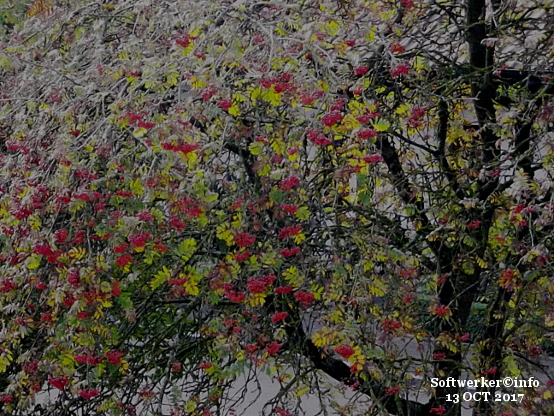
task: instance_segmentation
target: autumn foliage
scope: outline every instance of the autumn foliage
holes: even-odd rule
[[[548,1],[316,1],[278,0],[265,2],[132,0],[33,2],[15,18],[15,10],[1,11],[1,22],[10,22],[0,40],[0,413],[19,415],[223,415],[248,401],[235,390],[253,389],[262,373],[279,384],[279,392],[262,402],[264,414],[302,415],[302,397],[313,396],[332,414],[459,415],[462,405],[445,400],[459,388],[429,388],[430,377],[542,377],[540,389],[526,389],[523,403],[473,403],[481,415],[550,415],[554,410],[551,358],[554,342],[554,287],[552,263],[554,214],[552,72],[553,36],[545,27],[554,17]],[[360,401],[335,400],[348,389]]]

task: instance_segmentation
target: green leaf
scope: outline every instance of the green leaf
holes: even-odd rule
[[[0,373],[2,373],[6,372],[7,368],[10,364],[12,360],[11,357],[11,356],[2,355],[1,357],[0,355]]]
[[[475,239],[474,239],[470,236],[466,235],[462,238],[462,242],[466,245],[470,247],[474,247],[476,243]]]
[[[249,90],[251,94],[250,98],[253,104],[255,104],[256,100],[263,94],[262,89],[262,87],[258,86],[258,87],[253,89],[249,89]]]
[[[228,113],[233,116],[238,117],[240,114],[240,108],[237,103],[233,103],[233,105],[228,109]]]
[[[134,193],[133,194],[140,196],[143,194],[143,186],[142,186],[140,178],[135,179],[137,180],[131,182],[129,186],[130,186],[130,190]]]
[[[232,244],[234,237],[230,229],[230,225],[228,223],[224,223],[219,225],[216,229],[216,235],[218,239],[225,241],[225,243],[229,246]],[[223,249],[223,246],[219,248]]]
[[[204,198],[204,201],[208,203],[218,200],[219,196],[217,193],[213,192],[207,192]]]
[[[220,299],[220,297],[212,292],[209,292],[207,295],[207,299],[210,305],[216,305],[219,303]]]
[[[395,111],[397,114],[401,115],[405,115],[409,113],[411,108],[410,104],[404,103],[405,104],[401,104]]]
[[[133,308],[133,304],[130,297],[130,293],[126,292],[124,292],[119,296],[118,300],[120,304],[123,309],[131,309]]]
[[[368,33],[365,37],[365,38],[369,43],[373,43],[375,41],[376,27],[372,27]]]
[[[385,295],[387,287],[384,281],[380,279],[375,279],[369,286],[369,291],[375,296],[381,297]]]
[[[384,119],[379,118],[375,120],[375,121],[373,124],[374,129],[380,132],[384,132],[388,130],[389,129],[391,125],[388,121]]]
[[[277,189],[275,189],[270,192],[270,200],[275,203],[282,203],[286,197],[286,194],[283,192]]]
[[[275,92],[274,87],[272,84],[271,88],[263,93],[263,99],[273,106],[279,106],[281,103],[282,94],[278,93]]]
[[[248,147],[251,154],[256,155],[263,153],[264,149],[264,147],[263,143],[257,141],[252,143]]]
[[[381,358],[385,355],[383,349],[379,347],[377,347],[374,349],[369,348],[371,349],[366,350],[366,354],[370,359],[377,358]]]
[[[38,254],[33,254],[28,258],[27,269],[31,270],[35,269],[39,267],[43,256]]]
[[[308,220],[310,216],[310,212],[308,208],[306,207],[299,207],[299,208],[295,214],[298,219],[303,220]]]
[[[178,249],[177,249],[179,254],[184,261],[187,261],[194,253],[196,251],[197,245],[196,241],[192,238],[190,238],[183,241],[179,244]]]
[[[152,290],[156,290],[158,288],[164,283],[172,276],[166,266],[163,266],[162,270],[159,271],[155,276],[150,283],[151,288]]]
[[[32,231],[36,231],[39,230],[42,224],[40,220],[34,215],[30,215],[28,220]]]
[[[172,72],[166,75],[166,85],[169,86],[173,86],[177,84],[179,77],[179,73],[177,72]]]

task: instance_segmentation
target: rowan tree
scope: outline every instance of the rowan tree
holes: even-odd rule
[[[246,396],[229,394],[241,376],[247,377],[244,393],[263,371],[281,384],[280,392],[266,402],[265,414],[299,414],[303,395],[317,394],[328,414],[460,415],[461,404],[446,400],[463,388],[430,388],[430,378],[500,378],[544,374],[541,387],[510,391],[525,394],[522,402],[475,402],[477,415],[549,415],[554,410],[552,381],[541,359],[551,347],[554,320],[551,254],[554,216],[552,167],[554,111],[552,105],[553,16],[549,1],[449,0],[315,1],[105,1],[32,1],[23,15],[11,2],[0,2],[2,22],[8,22],[0,53],[0,303],[3,309],[0,336],[0,401],[4,414],[25,415],[228,414]],[[352,389],[371,403],[339,405],[327,392],[322,373]],[[421,354],[406,353],[407,343],[421,347]]]

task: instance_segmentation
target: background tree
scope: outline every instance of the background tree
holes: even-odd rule
[[[552,243],[552,87],[548,63],[552,58],[552,15],[548,1],[372,1],[170,2],[161,0],[96,2],[68,0],[29,10],[26,18],[4,38],[0,54],[2,76],[0,180],[0,301],[2,305],[0,364],[3,411],[15,414],[162,414],[169,399],[174,414],[222,414],[235,404],[228,392],[237,376],[264,370],[281,383],[281,392],[268,403],[267,413],[295,414],[301,395],[319,390],[327,407],[335,406],[319,387],[321,371],[372,399],[370,407],[337,409],[347,414],[458,415],[462,406],[446,401],[446,395],[460,392],[458,388],[429,389],[430,377],[523,377],[546,370],[538,360],[551,337],[554,320],[550,255]],[[552,385],[545,385],[525,391],[523,403],[478,402],[478,414],[552,414]],[[421,399],[413,400],[413,377],[422,376]],[[417,355],[404,353],[407,341],[428,349]],[[41,389],[57,392],[46,400]]]

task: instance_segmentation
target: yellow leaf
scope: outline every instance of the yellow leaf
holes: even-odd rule
[[[93,319],[96,320],[100,320],[104,315],[103,309],[99,308],[94,312],[93,317]]]
[[[80,247],[73,247],[68,253],[69,257],[75,260],[79,260],[85,257],[86,254],[86,250],[84,248]]]
[[[357,116],[361,114],[362,113],[365,106],[363,105],[365,104],[353,100],[348,103],[348,107],[353,116]]]
[[[136,138],[141,138],[145,136],[148,130],[145,128],[139,128],[133,132],[133,136]]]
[[[32,231],[37,231],[41,226],[42,225],[40,220],[36,217],[33,215],[32,214],[29,218],[29,222]]]
[[[249,150],[253,155],[257,155],[263,153],[264,149],[264,147],[263,143],[257,141],[255,142],[254,142],[249,145]]]
[[[367,259],[366,258],[363,262],[363,267],[364,271],[368,271],[373,269],[374,265],[374,264],[371,260]]]
[[[246,303],[250,306],[254,307],[261,306],[266,303],[265,302],[265,294],[261,293],[254,293],[256,294],[252,294],[247,298]]]
[[[270,146],[275,153],[279,155],[283,155],[285,154],[287,149],[287,145],[281,140],[276,139],[278,140],[272,140]]]
[[[411,107],[409,104],[405,103],[403,104],[402,104],[397,108],[395,112],[400,115],[405,115],[408,113],[409,113]]]
[[[30,17],[37,15],[40,16],[45,16],[51,13],[53,8],[54,3],[53,0],[35,0],[32,5],[31,4],[27,10],[27,15]]]
[[[155,276],[150,283],[151,289],[155,290],[168,280],[171,276],[169,271],[166,266],[163,266],[162,270],[159,271]]]
[[[345,130],[352,130],[361,126],[361,123],[351,114],[347,114],[343,119],[341,123],[341,127]]]
[[[305,234],[304,234],[301,232],[294,236],[294,242],[297,244],[301,244],[306,238]]]
[[[247,98],[243,95],[239,93],[236,93],[232,95],[233,100],[238,102],[242,102],[246,101]]]
[[[485,269],[487,268],[487,264],[484,260],[479,257],[476,257],[476,261],[478,265],[481,269]]]
[[[369,290],[374,296],[378,296],[380,297],[385,295],[386,286],[382,279],[376,279],[370,284],[369,289]]]
[[[233,216],[233,220],[231,224],[232,227],[235,228],[240,228],[242,223],[242,216],[240,213],[240,212]]]
[[[194,88],[202,88],[202,87],[206,86],[206,83],[194,76],[192,76],[190,82],[191,80],[191,86]]]
[[[320,347],[328,346],[332,344],[335,338],[335,336],[332,332],[328,327],[323,327],[320,331],[313,335],[312,340],[315,346]]]
[[[130,185],[130,189],[133,193],[134,194],[140,196],[143,194],[143,187],[139,178],[135,179],[137,180],[131,182]]]
[[[193,255],[196,250],[197,246],[195,239],[191,238],[190,238],[183,241],[179,244],[178,249],[179,253],[184,261],[187,261]]]
[[[309,389],[309,386],[303,386],[302,388],[298,389],[298,390],[295,395],[297,396],[295,397],[300,397],[307,393]]]
[[[297,267],[293,266],[283,272],[283,276],[287,282],[289,284],[293,286],[294,287],[299,287],[304,281],[304,277]]]
[[[274,89],[274,88],[273,84],[270,89],[266,91],[263,95],[264,100],[274,106],[279,106],[281,103],[282,94],[276,93]]]
[[[7,368],[11,361],[12,361],[10,355],[6,356],[6,353],[5,353],[1,356],[0,357],[0,373],[2,373],[6,372]]]
[[[220,240],[224,240],[228,246],[231,246],[233,242],[234,237],[230,230],[230,225],[227,223],[223,223],[216,228],[216,235]]]
[[[325,81],[321,80],[319,80],[318,83],[319,88],[326,92],[329,90],[329,86]]]
[[[65,367],[72,366],[74,361],[74,354],[72,353],[62,353],[59,359],[63,367],[64,366]]]
[[[179,74],[176,72],[172,72],[166,75],[166,85],[171,86],[173,86],[177,84],[179,78]]]
[[[380,132],[384,132],[388,130],[389,129],[391,125],[387,120],[378,118],[380,119],[375,120],[375,121],[373,124],[374,129]]]
[[[260,87],[256,87],[258,88],[249,88],[250,96],[250,98],[253,104],[254,104],[257,99],[258,98],[262,96],[262,88]]]
[[[27,268],[28,270],[32,270],[38,268],[40,264],[42,259],[42,255],[34,254],[30,256],[27,264]]]
[[[372,27],[369,32],[365,37],[366,39],[369,43],[373,43],[375,40],[376,27]]]
[[[239,106],[235,103],[233,103],[233,105],[228,109],[228,113],[233,116],[238,117],[240,114],[240,110]]]
[[[267,164],[264,164],[260,171],[258,173],[259,176],[262,177],[269,176],[272,170],[272,168],[270,164],[266,163]]]
[[[200,278],[201,277],[197,275],[193,275],[188,278],[184,284],[184,289],[192,296],[197,296],[199,293],[199,289],[198,285]]]
[[[412,65],[416,72],[420,72],[425,70],[427,69],[427,65],[423,57],[418,56],[414,58]]]
[[[327,32],[328,34],[332,36],[334,36],[338,33],[339,27],[339,26],[335,21],[331,21],[328,23]]]
[[[291,155],[288,155],[287,153],[287,157],[291,162],[295,162],[299,161],[299,154],[298,152]]]
[[[299,207],[299,208],[295,215],[296,215],[297,218],[301,220],[308,220],[310,215],[310,213],[307,207]]]
[[[189,34],[189,36],[193,38],[197,38],[201,33],[201,29],[202,27],[192,30]]]

